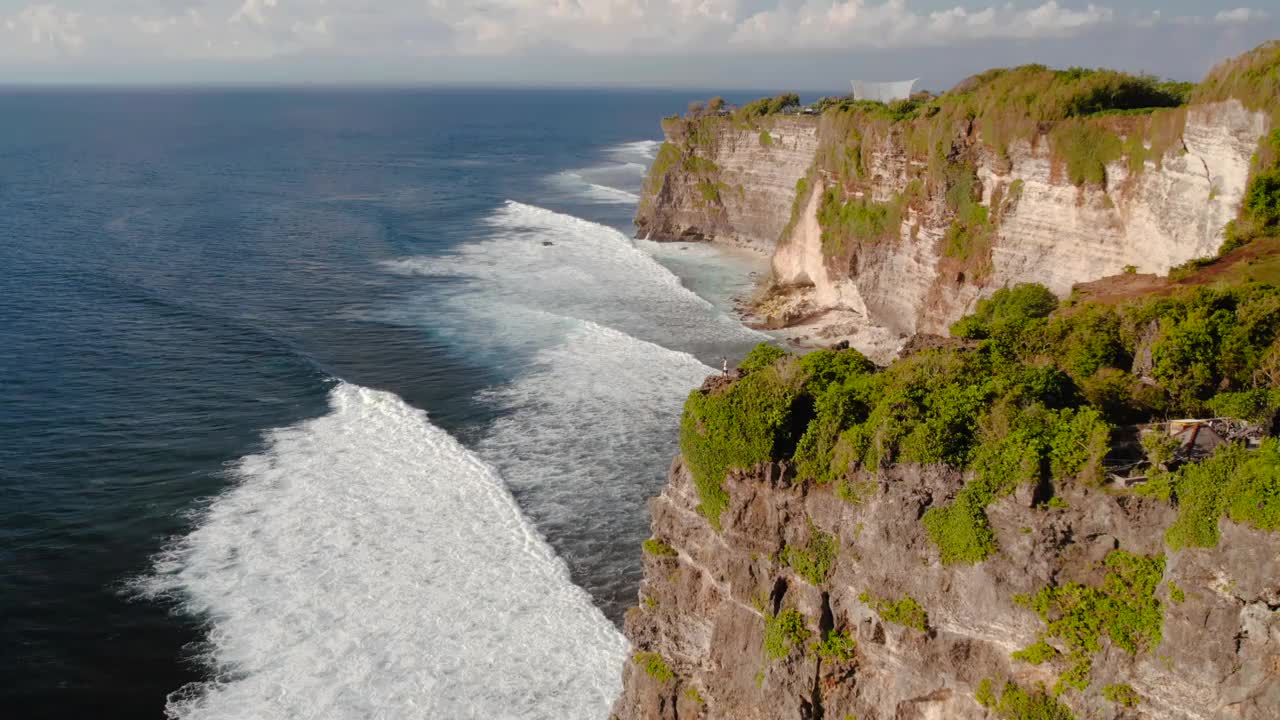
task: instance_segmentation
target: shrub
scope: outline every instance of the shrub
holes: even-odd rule
[[[779,363],[752,372],[724,389],[707,393],[697,390],[690,393],[681,422],[681,449],[699,494],[701,510],[715,528],[719,528],[719,516],[729,501],[721,483],[730,469],[746,470],[761,463],[789,456],[794,448],[798,431],[793,422],[802,379],[795,370],[794,364]]]
[[[1270,531],[1280,530],[1280,440],[1267,437],[1256,451],[1251,452],[1237,444],[1224,444],[1208,459],[1179,469],[1171,482],[1177,499],[1178,517],[1166,532],[1166,541],[1170,548],[1176,550],[1186,547],[1216,547],[1219,537],[1218,521],[1225,514],[1231,521]]]
[[[633,657],[633,661],[642,667],[648,675],[659,682],[664,683],[671,681],[675,677],[674,673],[669,667],[665,660],[660,654],[651,652],[647,653],[638,653]]]
[[[870,607],[886,622],[892,623],[924,632],[928,632],[928,614],[915,600],[907,594],[895,601],[877,597],[865,591],[859,595],[859,600]]]
[[[1118,160],[1123,156],[1123,146],[1119,136],[1095,122],[1079,121],[1071,121],[1058,124],[1050,134],[1050,142],[1055,154],[1063,160],[1068,180],[1075,185],[1091,184],[1105,187],[1107,180],[1106,168],[1109,164]]]
[[[820,585],[825,582],[834,564],[838,551],[838,544],[835,537],[815,529],[810,522],[811,536],[807,544],[802,547],[788,545],[784,547],[781,556],[782,562],[794,570],[813,585]]]
[[[959,337],[978,339],[989,337],[993,328],[1005,325],[1022,326],[1027,320],[1047,317],[1058,307],[1058,298],[1043,285],[1031,283],[1023,283],[998,290],[990,297],[980,301],[972,314],[962,319],[952,326],[951,333]]]
[[[1100,640],[1105,633],[1115,645],[1132,655],[1142,650],[1153,650],[1162,640],[1163,609],[1154,592],[1162,579],[1165,563],[1163,556],[1145,557],[1117,550],[1110,553],[1104,562],[1108,570],[1101,587],[1087,586],[1077,583],[1046,587],[1033,596],[1020,596],[1016,599],[1036,612],[1046,624],[1046,635],[1060,640],[1066,647],[1071,666],[1059,676],[1057,690],[1069,686],[1081,690],[1088,688],[1093,656],[1101,650]],[[1039,657],[1043,654],[1037,648],[1043,640],[1022,652],[1031,657]]]
[[[1213,414],[1220,417],[1229,417],[1267,424],[1273,419],[1280,404],[1280,396],[1274,389],[1257,388],[1249,390],[1234,392],[1220,392],[1205,403]]]
[[[1089,408],[1049,411],[1037,402],[1024,409],[998,404],[981,423],[981,441],[974,449],[971,463],[975,477],[965,484],[951,504],[929,509],[923,517],[924,525],[944,564],[973,564],[984,559],[996,549],[996,542],[985,513],[986,507],[999,497],[1009,494],[1021,485],[1040,481],[1046,467],[1055,479],[1062,481],[1077,479],[1096,484],[1100,481],[1103,459],[1108,451],[1111,428],[1099,411]]]
[[[774,660],[786,658],[794,648],[802,649],[811,634],[806,625],[804,616],[798,610],[787,609],[774,616],[766,616],[766,623],[763,646],[766,656]]]
[[[981,704],[992,709],[994,715],[1002,720],[1074,720],[1074,716],[1067,707],[1061,704],[1041,687],[1029,692],[1012,682],[1007,682],[1003,687],[999,698],[995,696],[989,680],[984,680],[979,689],[982,697],[975,696]]]
[[[643,550],[652,555],[660,557],[674,557],[678,556],[678,552],[674,548],[658,539],[646,539],[642,544]]]
[[[768,343],[760,343],[747,354],[738,367],[744,372],[751,372],[764,369],[772,365],[778,360],[789,355],[786,351]]]
[[[1027,662],[1033,665],[1038,665],[1058,657],[1060,654],[1055,648],[1047,643],[1043,639],[1020,651],[1015,651],[1011,656],[1013,659]]]
[[[1104,686],[1102,693],[1103,697],[1112,702],[1120,705],[1124,707],[1136,707],[1140,702],[1140,696],[1130,685],[1121,683]]]
[[[832,630],[827,632],[825,638],[820,642],[814,644],[814,651],[821,659],[829,661],[847,662],[853,659],[857,644],[847,630],[838,631]]]
[[[896,232],[900,221],[897,208],[891,203],[881,203],[863,198],[840,199],[842,194],[838,188],[830,188],[824,192],[818,211],[818,221],[822,231],[822,243],[824,255],[830,257],[841,255],[860,243],[875,243],[886,237],[891,230]]]
[[[800,105],[799,95],[793,93],[785,93],[769,98],[762,98],[746,104],[735,113],[737,118],[747,119],[776,114]]]
[[[767,130],[761,130],[759,134],[759,142],[762,147],[771,147],[774,143],[771,133]]]

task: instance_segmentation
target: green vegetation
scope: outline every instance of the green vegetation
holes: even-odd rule
[[[698,689],[692,686],[685,688],[684,697],[689,700],[700,705],[704,705],[705,701]]]
[[[686,404],[681,426],[681,447],[699,493],[701,511],[718,530],[720,514],[727,505],[728,497],[721,485],[726,472],[732,469],[747,470],[761,463],[788,457],[802,428],[797,427],[797,402],[800,398],[804,377],[795,361],[788,359],[752,372],[730,386],[705,394],[700,391],[691,393]]]
[[[646,176],[643,194],[644,200],[650,202],[661,193],[665,185],[666,179],[671,170],[679,166],[682,161],[682,154],[679,148],[670,142],[663,142]]]
[[[712,181],[704,179],[697,180],[696,185],[703,203],[709,205],[719,204],[721,200],[720,195],[720,185]]]
[[[856,642],[847,630],[838,631],[832,630],[827,632],[825,638],[820,642],[814,644],[813,650],[821,659],[833,662],[848,662],[852,660],[857,646]]]
[[[1058,124],[1050,134],[1050,142],[1055,154],[1063,160],[1069,181],[1076,185],[1090,184],[1106,186],[1106,166],[1124,156],[1121,138],[1113,132],[1093,122],[1074,120]]]
[[[1177,604],[1180,604],[1186,600],[1185,591],[1174,582],[1170,580],[1169,585],[1169,596],[1171,601]]]
[[[990,297],[979,301],[974,312],[952,325],[951,334],[958,337],[973,339],[989,338],[994,332],[1005,332],[1009,326],[1047,317],[1058,307],[1058,298],[1044,286],[1032,283],[1022,283],[1010,288],[999,289]]]
[[[1249,52],[1216,66],[1191,94],[1190,101],[1199,103],[1219,101],[1236,98],[1251,110],[1268,110],[1280,114],[1280,41],[1270,41]]]
[[[1119,683],[1105,686],[1102,691],[1103,697],[1112,702],[1120,705],[1124,707],[1134,707],[1138,705],[1141,699],[1137,692],[1129,684]]]
[[[768,130],[761,130],[759,134],[759,142],[762,147],[771,147],[774,143],[772,135]]]
[[[818,210],[818,220],[822,230],[823,253],[828,257],[844,255],[860,244],[873,244],[897,237],[906,209],[912,198],[912,188],[888,202],[881,203],[863,198],[841,199],[842,194],[836,187],[824,191]]]
[[[691,394],[682,424],[682,449],[700,493],[703,511],[715,523],[727,500],[721,485],[727,471],[789,459],[800,482],[831,483],[839,496],[856,504],[878,489],[875,481],[855,478],[854,470],[871,473],[895,463],[944,463],[967,471],[965,484],[950,501],[934,502],[922,522],[944,563],[977,563],[999,548],[985,509],[1022,485],[1048,489],[1045,507],[1065,507],[1056,488],[1074,483],[1101,485],[1113,427],[1214,411],[1270,424],[1280,403],[1280,288],[1258,285],[1217,288],[1196,287],[1115,306],[1081,302],[1063,307],[1043,286],[1023,285],[999,291],[953,327],[953,333],[974,341],[968,345],[919,352],[879,370],[857,351],[820,351],[796,359],[773,347],[757,348],[743,365],[748,375],[734,383]],[[1137,492],[1179,503],[1179,519],[1168,532],[1171,548],[1216,544],[1219,518],[1280,531],[1275,442],[1257,451],[1226,447],[1212,460],[1170,473],[1159,471],[1173,456],[1155,432],[1146,438],[1151,480]],[[791,548],[786,561],[820,578],[826,571]],[[1150,358],[1138,376],[1130,372],[1139,355]]]
[[[972,460],[975,476],[960,492],[951,504],[930,509],[922,519],[930,537],[939,549],[942,561],[947,564],[979,562],[996,549],[996,542],[986,517],[985,508],[997,498],[1012,492],[1020,485],[1038,482],[1047,467],[1053,478],[1062,481],[1077,479],[1098,483],[1101,473],[1101,462],[1107,451],[1111,428],[1100,412],[1092,408],[1051,410],[1036,402],[1022,410],[1005,406],[994,408],[980,430],[984,440],[973,452]]]
[[[766,656],[772,659],[782,659],[788,656],[793,649],[803,650],[811,634],[806,625],[804,616],[797,610],[787,609],[774,616],[766,616],[766,621],[763,648]]]
[[[789,354],[786,351],[776,346],[765,343],[761,343],[751,350],[738,365],[740,370],[748,373],[766,369]]]
[[[1039,665],[1047,661],[1057,658],[1060,654],[1057,650],[1042,639],[1020,651],[1016,651],[1010,656],[1014,659],[1029,663],[1033,665]]]
[[[993,689],[993,682],[989,679],[983,679],[975,693],[975,699],[982,705],[990,709],[996,717],[1002,720],[1074,720],[1072,713],[1041,687],[1029,692],[1012,682],[1006,682],[997,698]]]
[[[671,681],[675,677],[674,673],[659,653],[638,653],[633,657],[633,661],[642,667],[648,675],[659,682],[664,683]]]
[[[994,693],[993,686],[993,681],[989,678],[984,678],[979,684],[975,691],[975,700],[984,707],[992,707],[998,700]]]
[[[927,612],[908,594],[895,601],[877,597],[864,590],[859,596],[859,600],[873,609],[885,621],[924,632],[928,632],[928,619]]]
[[[657,539],[646,539],[642,544],[643,550],[647,553],[659,557],[674,557],[678,556],[678,552],[674,548],[662,541]]]
[[[1224,514],[1232,521],[1271,531],[1280,530],[1280,441],[1267,437],[1257,451],[1251,453],[1239,445],[1227,444],[1219,447],[1213,456],[1202,462],[1181,467],[1170,481],[1178,502],[1178,517],[1166,532],[1166,541],[1171,549],[1177,550],[1186,547],[1215,547],[1219,539],[1218,521]]]
[[[799,95],[792,93],[785,93],[769,98],[762,98],[748,103],[737,110],[734,114],[736,119],[746,119],[762,117],[779,113],[799,107],[800,103]]]
[[[1146,557],[1117,550],[1110,553],[1104,562],[1108,571],[1100,588],[1076,583],[1047,587],[1032,596],[1021,596],[1016,599],[1037,613],[1046,624],[1046,636],[1056,638],[1065,645],[1070,667],[1060,675],[1055,690],[1059,692],[1067,687],[1087,689],[1094,655],[1102,649],[1101,639],[1104,634],[1117,646],[1131,654],[1153,650],[1162,640],[1163,608],[1154,593],[1164,574],[1164,556]],[[1020,659],[1044,661],[1053,657],[1040,646],[1045,644],[1043,640],[1023,651]]]
[[[1251,178],[1242,201],[1238,217],[1229,224],[1226,231],[1226,239],[1220,251],[1220,255],[1243,246],[1262,236],[1280,234],[1280,127],[1261,140],[1258,150],[1253,159]],[[1280,119],[1280,110],[1275,116]]]
[[[795,195],[792,202],[792,206],[788,222],[784,228],[778,240],[779,244],[785,243],[790,237],[794,228],[799,221],[801,215],[807,206],[811,184],[814,180],[814,171],[812,167],[805,175],[797,180],[795,188]]]
[[[790,545],[785,546],[781,554],[781,561],[814,585],[820,585],[825,582],[834,564],[838,551],[838,543],[832,535],[819,531],[810,524],[811,537],[803,548]]]

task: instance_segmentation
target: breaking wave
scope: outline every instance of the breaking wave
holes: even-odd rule
[[[660,142],[651,140],[644,140],[624,143],[606,148],[603,153],[611,162],[562,171],[550,176],[549,181],[567,197],[599,204],[635,204],[639,202],[639,195],[645,172],[656,157]]]
[[[607,154],[621,161],[639,162],[645,165],[655,159],[662,144],[661,140],[639,140],[620,144],[607,149]]]
[[[566,568],[520,511],[495,470],[395,395],[339,382],[331,391],[329,414],[268,433],[264,452],[241,459],[231,471],[237,483],[208,506],[194,531],[158,559],[154,575],[140,582],[145,595],[171,597],[210,624],[206,659],[215,670],[214,679],[172,694],[166,712],[179,720],[259,718],[602,718],[619,690],[619,669],[627,650],[625,640],[569,577]]]
[[[429,317],[434,331],[463,336],[480,348],[537,350],[551,344],[574,327],[563,319],[586,320],[665,347],[681,347],[708,359],[728,345],[758,343],[767,336],[751,330],[686,287],[680,279],[618,230],[576,217],[509,200],[486,220],[486,238],[460,247],[447,255],[414,257],[385,263],[395,272],[466,280],[434,288],[418,307],[408,309],[407,317]]]
[[[456,248],[447,255],[406,259],[389,264],[391,270],[430,277],[431,294],[402,309],[398,322],[417,322],[455,343],[489,355],[492,365],[508,369],[511,380],[492,389],[482,398],[499,418],[486,429],[475,450],[499,468],[523,508],[569,566],[575,581],[588,590],[612,619],[634,602],[640,567],[636,546],[648,534],[645,500],[658,492],[677,443],[676,428],[683,400],[712,370],[703,362],[716,362],[726,348],[748,349],[763,337],[686,287],[679,278],[621,232],[597,223],[510,200],[488,217],[482,240]]]
[[[588,180],[584,175],[591,170],[582,170],[578,171],[563,171],[552,176],[552,182],[566,192],[597,203],[632,204],[639,202],[639,197],[637,193]]]

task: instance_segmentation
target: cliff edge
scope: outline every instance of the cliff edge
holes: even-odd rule
[[[728,377],[714,376],[689,396],[681,422],[681,448],[662,494],[651,501],[653,538],[645,542],[639,605],[627,613],[624,627],[634,651],[613,716],[619,720],[731,719],[998,720],[1271,719],[1280,708],[1280,375],[1280,238],[1260,238],[1195,268],[1179,281],[1126,273],[1079,289],[1067,303],[1034,283],[999,290],[951,328],[953,338],[918,338],[889,366],[877,366],[856,350],[822,350],[798,357],[762,344]]]
[[[773,256],[771,286],[754,304],[761,323],[774,327],[809,327],[820,343],[846,339],[878,360],[888,360],[913,333],[939,333],[997,289],[1018,282],[1039,282],[1063,297],[1074,284],[1132,269],[1157,274],[1192,259],[1212,255],[1228,240],[1271,130],[1280,128],[1279,43],[1271,43],[1221,66],[1194,88],[1106,71],[1059,71],[1037,66],[988,71],[944,94],[895,104],[843,101],[826,104],[815,115],[770,113],[751,106],[734,113],[706,113],[664,120],[665,143],[647,178],[636,218],[640,234],[655,240],[707,240],[752,246]]]

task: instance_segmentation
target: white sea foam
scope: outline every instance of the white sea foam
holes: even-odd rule
[[[525,316],[531,312],[591,321],[651,343],[713,353],[726,344],[753,344],[766,336],[750,330],[683,285],[680,279],[619,231],[600,224],[510,200],[486,221],[491,230],[486,239],[457,248],[449,255],[408,258],[385,264],[396,272],[466,279],[449,287],[437,287],[407,314],[428,318],[434,331],[459,335],[486,347],[494,343],[543,346],[573,326],[539,321]],[[443,297],[446,307],[436,307]]]
[[[209,618],[209,659],[216,667],[215,681],[174,694],[168,707],[169,716],[186,720],[225,720],[249,718],[601,718],[617,693],[626,644],[522,514],[494,470],[394,395],[341,383],[332,392],[330,414],[270,433],[264,453],[244,458],[232,469],[238,483],[210,505],[194,531],[162,557],[143,591],[179,598],[186,610]]]
[[[620,160],[629,160],[638,159],[646,165],[655,158],[662,144],[661,140],[642,140],[619,144],[609,149],[608,154]]]
[[[635,547],[648,534],[645,501],[659,490],[676,444],[680,409],[688,393],[713,371],[696,358],[716,359],[728,348],[747,349],[762,337],[684,286],[680,279],[618,230],[537,207],[508,201],[489,218],[484,240],[456,248],[448,255],[407,259],[388,265],[398,272],[428,276],[431,290],[388,321],[417,322],[476,354],[488,350],[489,362],[514,378],[486,395],[498,418],[475,449],[500,468],[524,509],[570,565],[575,581],[588,589],[615,616],[634,601],[639,565]]]
[[[486,397],[501,413],[476,451],[497,466],[539,528],[571,549],[570,558],[578,582],[615,610],[633,604],[640,571],[634,549],[649,533],[645,501],[659,491],[672,455],[676,452],[676,429],[681,408],[688,392],[714,371],[690,355],[638,340],[626,334],[585,321],[577,321],[560,342],[537,353],[525,371],[513,383],[498,387]]]
[[[639,194],[616,187],[588,180],[584,175],[590,172],[590,169],[578,171],[567,170],[557,173],[551,177],[552,183],[569,193],[593,202],[613,204],[633,204],[639,202]]]

